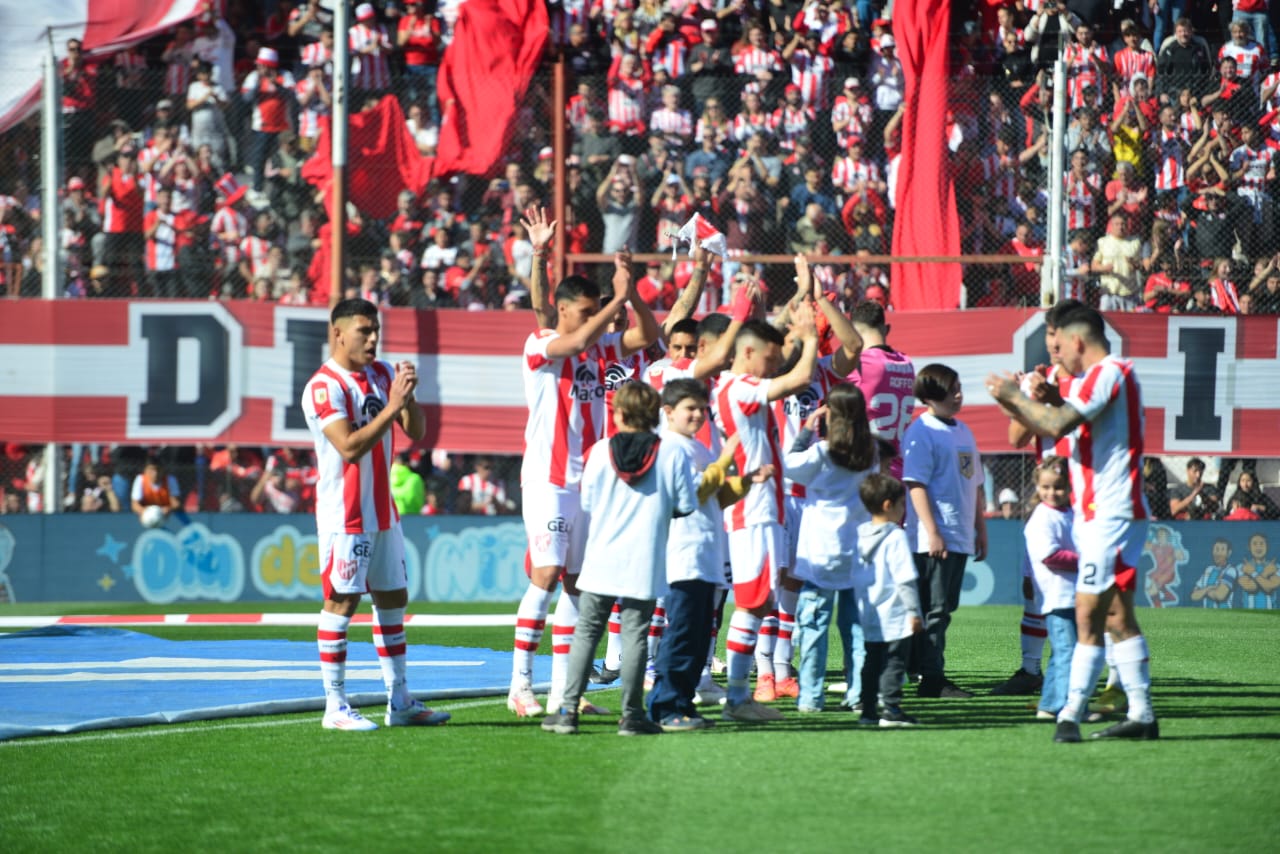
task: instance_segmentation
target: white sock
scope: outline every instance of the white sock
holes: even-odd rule
[[[793,649],[793,637],[795,629],[795,613],[798,600],[798,592],[785,589],[778,590],[778,634],[772,657],[776,679],[782,680],[793,676],[791,664]]]
[[[1058,721],[1067,721],[1080,722],[1083,718],[1104,662],[1104,652],[1102,647],[1088,646],[1077,642],[1073,652],[1069,680],[1069,690],[1067,702],[1058,715]]]
[[[553,632],[552,664],[551,685],[548,696],[555,698],[562,698],[567,679],[568,665],[574,631],[578,618],[578,596],[562,592],[555,609]]]
[[[723,610],[727,596],[727,590],[717,589],[717,595],[716,606],[712,613],[710,632],[710,641],[708,648],[706,666],[709,671],[716,654],[723,615]]]
[[[755,661],[758,677],[774,675],[774,650],[777,644],[778,628],[778,620],[777,611],[773,611],[769,616],[762,619],[759,625],[757,641],[755,651]],[[737,619],[736,611],[730,625],[732,630],[733,624]]]
[[[607,626],[606,649],[604,660],[604,667],[615,672],[620,671],[622,655],[620,606],[619,602],[615,601],[612,607]]]
[[[533,661],[545,628],[546,618],[554,591],[545,590],[531,583],[525,593],[518,607],[514,646],[512,680],[513,685],[532,682]]]
[[[318,620],[317,635],[321,674],[326,698],[326,711],[333,711],[346,703],[345,686],[345,673],[347,650],[347,632],[351,619],[322,609]]]
[[[728,701],[735,704],[745,701],[749,696],[749,675],[752,658],[757,646],[757,636],[763,620],[744,610],[736,610],[731,618],[726,642],[728,673]]]
[[[1151,704],[1150,692],[1149,651],[1143,634],[1114,643],[1114,653],[1116,661],[1116,669],[1120,672],[1128,699],[1128,719],[1149,723],[1155,719]]]
[[[1022,659],[1022,669],[1028,673],[1035,675],[1040,673],[1043,651],[1047,637],[1047,633],[1043,615],[1033,613],[1029,610],[1025,610],[1020,625],[1020,636]]]
[[[1104,637],[1105,658],[1108,669],[1108,677],[1106,683],[1105,688],[1117,687],[1121,690],[1124,690],[1123,678],[1116,664],[1114,649],[1114,641],[1108,632]]]
[[[388,692],[388,701],[393,709],[404,709],[414,701],[407,688],[406,665],[406,635],[404,627],[405,608],[381,609],[373,607],[373,638],[384,682]]]
[[[663,598],[658,598],[651,619],[647,641],[647,666],[651,668],[654,663],[667,623]]]

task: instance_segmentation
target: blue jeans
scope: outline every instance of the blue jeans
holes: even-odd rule
[[[837,591],[818,587],[806,580],[799,595],[797,611],[797,622],[801,635],[798,706],[809,709],[821,709],[824,705],[824,686],[829,645],[829,632]]]
[[[1061,609],[1046,613],[1044,617],[1051,653],[1048,666],[1044,674],[1042,692],[1038,710],[1057,714],[1067,702],[1071,665],[1077,634],[1074,611],[1070,609]]]
[[[693,700],[702,670],[706,662],[710,638],[710,627],[716,599],[716,585],[699,579],[672,583],[665,598],[665,609],[668,623],[656,656],[654,684],[648,696],[648,712],[650,719],[657,723],[675,715],[698,716]]]
[[[860,695],[861,675],[865,660],[864,634],[858,617],[857,602],[854,589],[837,590],[836,603],[836,626],[843,653],[842,666],[847,687],[845,701],[851,706],[859,700]]]
[[[433,65],[406,65],[404,82],[408,89],[407,96],[410,102],[421,102],[433,123],[438,126],[440,118],[439,114],[437,86],[438,68]]]
[[[1158,55],[1164,38],[1173,35],[1174,23],[1187,13],[1186,0],[1159,0],[1158,6],[1159,10],[1155,20],[1152,44],[1154,53]]]

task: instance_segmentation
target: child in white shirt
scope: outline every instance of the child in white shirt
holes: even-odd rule
[[[1078,557],[1071,535],[1073,520],[1067,460],[1058,456],[1049,456],[1037,467],[1035,475],[1038,502],[1025,527],[1026,557],[1036,613],[1043,613],[1052,655],[1045,673],[1037,717],[1052,720],[1066,703],[1072,657],[1077,637],[1075,618],[1075,589]]]
[[[825,403],[808,418],[783,463],[789,480],[805,487],[806,500],[798,530],[796,560],[791,574],[803,582],[798,610],[801,639],[798,710],[802,712],[820,712],[824,704],[824,682],[828,653],[829,628],[838,592],[852,588],[856,560],[856,533],[858,525],[869,518],[861,503],[858,490],[863,478],[877,467],[877,447],[868,421],[865,398],[857,387],[849,383],[839,383],[831,387]],[[827,438],[809,445],[825,418]]]
[[[596,648],[605,630],[615,598],[621,600],[623,654],[621,679],[623,712],[618,731],[620,735],[661,734],[662,728],[646,718],[643,703],[647,637],[656,600],[667,592],[666,555],[670,520],[693,513],[697,508],[697,489],[683,449],[656,436],[660,401],[658,393],[646,384],[631,382],[616,390],[613,419],[618,431],[612,438],[593,446],[583,470],[581,508],[590,521],[579,582],[579,612],[560,709],[545,717],[541,725],[544,730],[561,734],[577,733],[579,702],[586,687]]]
[[[865,640],[866,655],[861,678],[862,713],[858,724],[897,727],[914,725],[917,721],[901,709],[902,687],[913,636],[923,632],[916,568],[906,534],[900,526],[905,513],[905,490],[902,483],[887,474],[871,473],[859,485],[859,499],[871,518],[857,528],[858,564],[853,578]],[[882,710],[877,715],[877,698],[883,704]]]

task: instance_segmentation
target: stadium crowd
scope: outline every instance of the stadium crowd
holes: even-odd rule
[[[966,267],[967,306],[1037,304],[1047,220],[1051,65],[1063,30],[1071,126],[1066,130],[1067,293],[1107,309],[1239,313],[1280,313],[1280,242],[1274,238],[1275,154],[1280,142],[1280,76],[1271,4],[1263,0],[1213,5],[1161,3],[1018,0],[953,9],[949,136],[965,252],[1032,256],[1026,264]],[[904,80],[889,21],[874,2],[574,0],[551,5],[553,30],[548,53],[562,57],[570,72],[568,182],[570,206],[564,225],[570,251],[665,251],[673,231],[696,211],[721,228],[732,252],[882,255],[890,250]],[[316,193],[300,176],[331,102],[332,12],[314,0],[260,5],[228,0],[157,39],[111,55],[82,58],[79,41],[68,41],[62,67],[67,176],[60,212],[66,296],[175,296],[324,304],[315,259],[325,215]],[[394,218],[377,221],[352,208],[348,289],[387,306],[487,308],[526,306],[532,254],[518,212],[550,200],[549,75],[543,73],[530,89],[516,136],[497,177],[439,179],[420,196],[406,193]],[[459,2],[358,4],[348,35],[356,110],[389,93],[398,97],[420,153],[433,154],[440,115],[434,82],[457,20]],[[0,137],[5,166],[0,215],[4,284],[9,294],[41,294],[37,117]],[[868,296],[890,302],[884,268],[858,261],[819,266],[815,273],[850,304]],[[655,308],[668,308],[691,269],[675,263],[651,266],[641,289]],[[785,269],[759,272],[779,285],[778,302],[791,287]]]

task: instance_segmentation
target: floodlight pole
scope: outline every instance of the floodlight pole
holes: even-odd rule
[[[341,299],[345,284],[346,188],[346,173],[348,138],[349,98],[348,76],[349,68],[349,44],[348,40],[349,6],[346,2],[334,3],[333,85],[331,111],[331,150],[332,182],[330,198],[331,209],[329,213],[331,260],[331,275],[329,305],[331,309]]]
[[[1041,268],[1042,306],[1049,307],[1062,297],[1063,253],[1065,228],[1064,187],[1065,163],[1064,141],[1067,118],[1066,101],[1066,66],[1063,57],[1066,41],[1066,32],[1062,29],[1060,20],[1058,54],[1052,69],[1053,93],[1049,179],[1050,198],[1048,223],[1049,227],[1047,256]]]
[[[41,184],[41,204],[44,215],[41,219],[42,249],[44,256],[44,271],[42,279],[42,297],[47,300],[56,299],[59,295],[62,278],[60,266],[60,226],[61,222],[59,193],[62,152],[61,82],[52,29],[46,29],[47,48],[43,58]],[[59,447],[56,442],[48,442],[44,450],[44,474],[42,486],[42,503],[44,513],[55,513],[60,505],[62,480]]]

